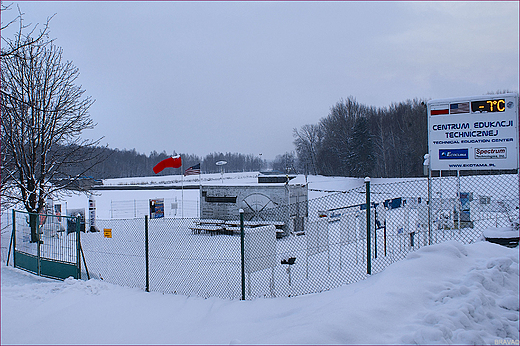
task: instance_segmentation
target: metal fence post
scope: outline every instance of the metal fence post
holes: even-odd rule
[[[15,235],[16,227],[16,219],[15,212],[16,212],[13,208],[12,213],[12,219],[13,225],[10,243],[8,254],[7,263],[6,262],[7,267],[9,265],[9,261],[11,250],[12,248],[13,254],[13,266],[15,266],[15,262],[14,259],[15,255],[14,254],[16,243]]]
[[[36,237],[37,255],[37,276],[41,276],[41,250],[40,245],[41,247],[40,230],[40,226],[39,221],[40,221],[37,213],[30,213],[29,215],[31,219],[31,215],[33,216],[33,220],[35,220]]]
[[[80,229],[81,217],[78,215],[76,219],[76,257],[77,275],[77,279],[81,279],[81,257],[80,236]]]
[[[371,241],[370,224],[371,226],[370,217],[370,177],[366,177],[365,179],[366,191],[366,219],[367,241],[367,274],[371,275]]]
[[[423,172],[425,176],[426,174],[427,180],[427,200],[428,224],[428,245],[431,245],[431,209],[432,205],[431,200],[431,178],[430,159],[430,155],[425,153],[424,157],[423,168]]]
[[[145,215],[145,256],[146,276],[146,289],[145,287],[146,292],[150,292],[149,287],[149,236],[148,232],[149,230],[148,215]]]
[[[244,238],[244,211],[245,210],[241,209],[239,210],[240,216],[240,221],[241,243],[241,285],[242,283],[241,291],[242,295],[241,296],[241,300],[245,300],[245,259]]]
[[[377,224],[375,224],[374,233],[374,237],[375,241],[374,244],[374,258],[377,259]],[[375,203],[374,206],[374,219],[377,220],[377,211]]]
[[[428,190],[428,198],[427,202],[428,214],[428,245],[432,245],[432,215],[431,217],[433,203],[432,203],[431,182],[432,177],[431,176],[431,171],[428,166],[427,188]]]

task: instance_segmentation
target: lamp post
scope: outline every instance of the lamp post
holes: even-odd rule
[[[228,163],[227,162],[222,160],[223,161],[220,161],[216,162],[216,165],[221,167],[221,182],[223,185],[223,166]]]

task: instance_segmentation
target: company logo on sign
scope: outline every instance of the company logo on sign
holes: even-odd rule
[[[439,160],[456,159],[468,159],[468,149],[439,149]]]
[[[475,159],[503,159],[507,158],[507,148],[505,147],[494,147],[492,148],[475,148]]]

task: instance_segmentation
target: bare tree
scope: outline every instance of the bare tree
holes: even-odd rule
[[[2,33],[2,41],[1,58],[15,55],[23,48],[33,44],[46,42],[47,43],[51,42],[48,36],[49,28],[49,23],[54,15],[48,18],[38,32],[38,28],[39,24],[34,25],[30,24],[25,24],[23,18],[24,14],[17,6],[17,15],[6,23],[2,22],[0,29]],[[5,30],[15,25],[18,24],[17,32],[14,36],[14,38],[4,35]],[[12,9],[12,4],[6,5],[2,3],[0,6],[0,10],[3,17]]]
[[[94,101],[89,97],[84,96],[85,91],[75,84],[80,71],[71,62],[62,60],[62,50],[51,42],[35,41],[27,36],[18,47],[15,53],[1,57],[1,108],[2,196],[3,202],[22,203],[28,212],[37,213],[42,211],[48,197],[55,196],[68,190],[85,172],[102,159],[95,149],[99,141],[81,140],[80,135],[84,129],[92,129],[95,125],[89,116],[89,109]],[[37,241],[36,228],[36,217],[31,217],[32,241]],[[69,172],[72,166],[77,173],[72,177],[63,172]]]
[[[427,150],[427,121],[426,110],[422,101],[417,99],[392,104],[389,108],[376,108],[360,104],[352,97],[342,100],[332,107],[328,116],[321,119],[318,125],[305,125],[299,130],[293,130],[294,142],[298,156],[300,162],[312,162],[316,165],[318,174],[346,176],[363,176],[367,175],[401,177],[421,176],[422,161],[424,154]],[[319,145],[311,146],[312,133],[316,134],[314,138]]]
[[[303,164],[305,173],[310,173],[315,175],[319,173],[318,166],[318,154],[317,154],[323,138],[323,134],[319,125],[307,124],[301,127],[299,131],[295,128],[293,131],[294,143],[300,164]]]
[[[352,136],[353,131],[357,118],[368,116],[369,108],[358,103],[352,95],[345,100],[342,100],[332,107],[328,116],[320,120],[320,127],[323,132],[322,146],[321,147],[319,164],[322,174],[329,175],[350,176],[351,172],[350,152]]]
[[[349,153],[348,160],[351,176],[360,177],[370,176],[374,168],[375,156],[373,142],[373,135],[370,133],[369,122],[368,118],[363,117],[359,117],[355,119],[355,124],[352,130],[352,137],[349,143],[348,152]]]
[[[273,162],[273,170],[279,171],[284,173],[287,174],[292,173],[296,173],[296,166],[295,168],[296,163],[295,156],[293,152],[286,152],[285,154],[281,155],[277,155]]]

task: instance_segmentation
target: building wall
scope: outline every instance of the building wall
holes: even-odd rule
[[[200,214],[202,219],[238,220],[239,216],[239,210],[244,209],[245,216],[246,220],[250,219],[254,219],[260,215],[263,219],[270,218],[273,219],[268,221],[286,221],[290,218],[290,214],[301,216],[305,216],[306,211],[306,202],[308,198],[307,186],[281,184],[265,186],[259,184],[252,186],[202,186],[200,200]],[[283,207],[288,205],[290,199],[291,205],[299,201],[305,208],[294,208],[288,209]]]

